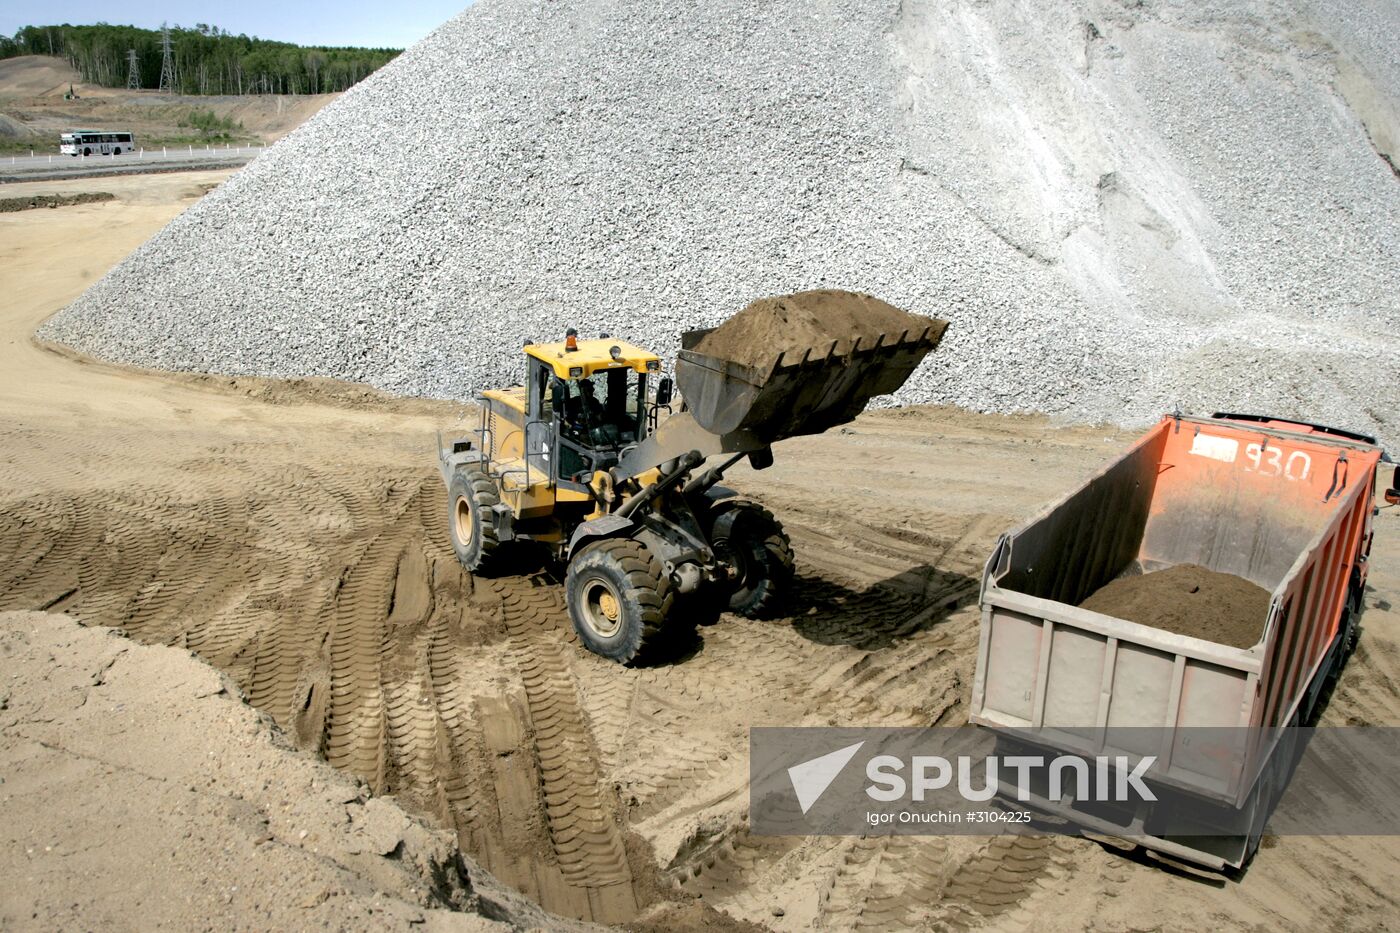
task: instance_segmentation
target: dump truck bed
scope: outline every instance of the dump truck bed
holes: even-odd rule
[[[1304,705],[1337,641],[1338,626],[1365,559],[1376,468],[1383,454],[1372,441],[1311,426],[1260,419],[1166,417],[1124,454],[1039,516],[1000,539],[985,569],[981,593],[982,627],[970,718],[973,722],[1079,754],[1157,755],[1158,781],[1236,808],[1244,803],[1280,734]],[[1259,619],[1260,641],[1248,648],[1232,647],[1086,610],[1078,604],[1116,577],[1191,563],[1247,579],[1271,592],[1267,618]],[[1188,729],[1246,727],[1221,733],[1240,747],[1208,748],[1188,739]]]

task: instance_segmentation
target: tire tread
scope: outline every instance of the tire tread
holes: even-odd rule
[[[768,525],[768,531],[763,537],[764,549],[776,566],[777,573],[770,573],[771,582],[776,585],[766,586],[750,606],[731,610],[747,618],[757,619],[766,618],[777,610],[790,589],[790,584],[795,574],[795,556],[790,539],[781,523],[771,511],[756,501],[739,497],[719,500],[714,506],[714,516],[716,520],[725,513],[734,509],[742,509],[752,512],[756,519]]]
[[[478,517],[477,552],[473,566],[456,547],[459,558],[471,573],[489,576],[499,574],[505,567],[505,555],[496,525],[496,515],[491,509],[500,503],[498,488],[493,478],[478,466],[469,465],[459,469],[458,476],[465,480],[472,507]],[[448,514],[449,528],[455,520],[455,496],[449,488]]]
[[[668,618],[674,599],[674,592],[659,563],[641,542],[630,538],[609,538],[591,545],[571,563],[569,571],[570,583],[567,592],[573,597],[572,580],[597,564],[610,563],[620,573],[633,598],[641,609],[637,636],[621,646],[619,652],[604,654],[612,659],[628,665],[645,664],[666,646],[668,639]],[[575,619],[576,630],[581,629],[581,624]],[[586,634],[580,630],[580,635],[586,640]]]

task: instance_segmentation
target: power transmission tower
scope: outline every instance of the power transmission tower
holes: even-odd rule
[[[127,89],[139,89],[141,85],[137,53],[135,49],[129,49],[127,54],[128,62],[128,72]]]
[[[168,27],[163,23],[162,28],[162,48],[163,60],[159,88],[160,92],[172,93],[176,91],[176,80],[174,56]]]

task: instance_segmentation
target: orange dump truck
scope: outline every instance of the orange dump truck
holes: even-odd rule
[[[1196,812],[1218,810],[1201,825],[1235,827],[1237,832],[1210,836],[1165,829],[1148,802],[1120,809],[1076,799],[1072,789],[1032,798],[1030,806],[1094,832],[1125,839],[1174,858],[1217,869],[1242,866],[1256,848],[1268,813],[1288,778],[1290,726],[1309,722],[1329,677],[1338,674],[1354,643],[1371,544],[1375,481],[1385,454],[1371,437],[1325,427],[1254,416],[1218,414],[1210,418],[1167,416],[1124,454],[1041,515],[1001,538],[985,569],[981,593],[982,624],[970,720],[996,732],[999,747],[1088,756],[1123,754],[1130,762],[1154,755],[1148,781],[1163,802],[1190,800]],[[1257,620],[1258,642],[1240,648],[1091,611],[1079,605],[1110,581],[1187,564],[1245,579],[1269,592],[1267,614]]]

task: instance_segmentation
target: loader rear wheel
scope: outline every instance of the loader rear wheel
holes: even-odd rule
[[[588,649],[604,657],[629,665],[644,663],[659,649],[665,640],[667,619],[674,597],[670,582],[653,554],[638,541],[624,538],[604,539],[588,546],[570,562],[566,583],[566,598],[573,625],[580,639]]]
[[[779,521],[768,510],[757,503],[738,499],[717,502],[713,544],[716,550],[734,569],[728,597],[728,609],[737,614],[754,619],[770,617],[778,611],[791,590],[795,562],[790,540]]]
[[[493,507],[500,502],[497,484],[488,474],[476,467],[466,467],[455,472],[449,488],[449,503],[448,522],[454,550],[460,561],[467,570],[486,577],[500,572],[503,565],[503,556]]]

